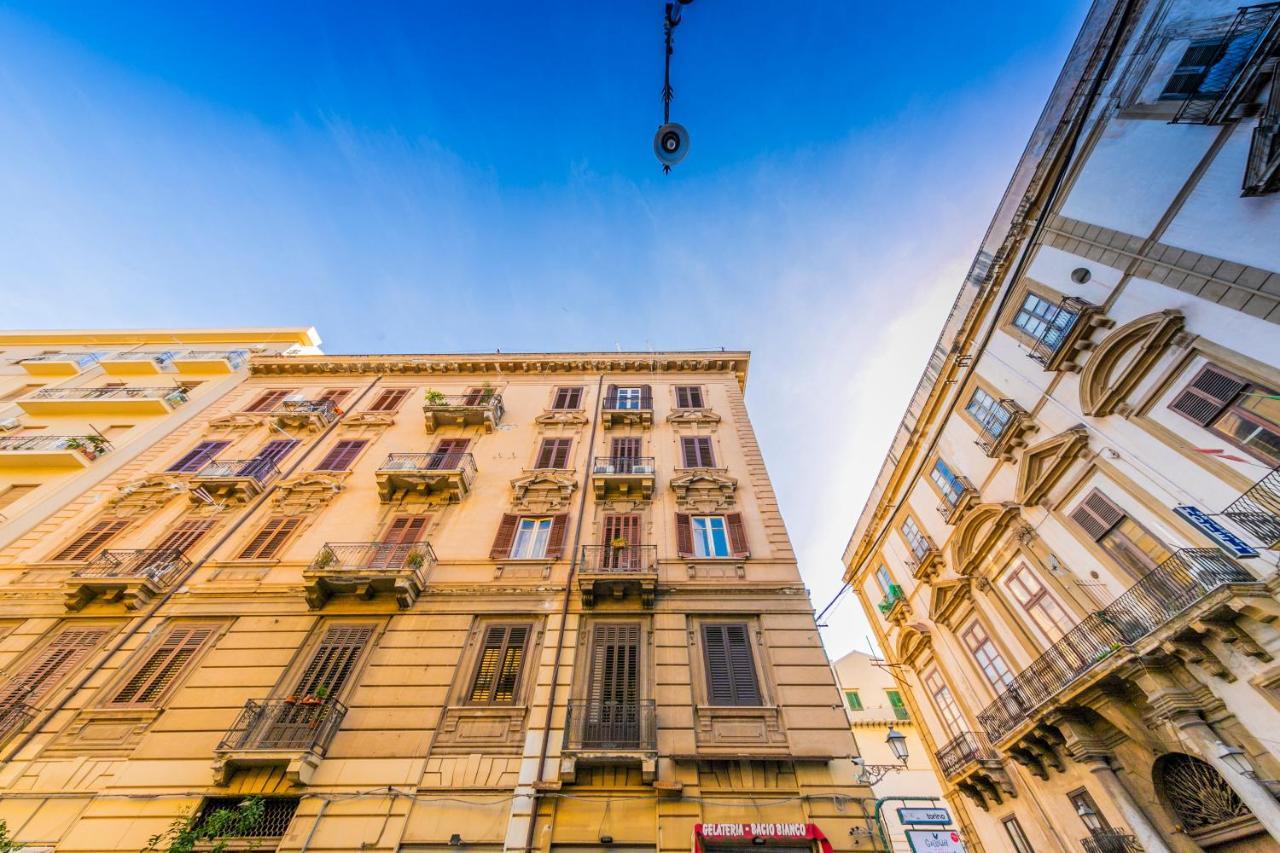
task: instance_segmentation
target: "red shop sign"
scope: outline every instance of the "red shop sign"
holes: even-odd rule
[[[833,849],[831,843],[816,825],[811,823],[701,823],[693,825],[694,853],[705,853],[707,843],[733,843],[750,842],[756,838],[773,841],[817,840],[821,853],[832,853]]]

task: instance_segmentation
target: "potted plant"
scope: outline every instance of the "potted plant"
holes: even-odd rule
[[[425,561],[424,554],[420,551],[414,551],[407,556],[405,560],[405,565],[412,570],[418,570],[424,565]]]
[[[330,567],[336,560],[336,556],[330,548],[326,547],[322,551],[313,562],[313,568],[316,570],[324,570]]]
[[[446,400],[446,395],[433,389],[428,389],[425,394],[425,401],[428,406],[440,406],[445,404]]]
[[[619,536],[613,538],[610,543],[612,548],[619,550],[628,547],[628,540],[624,537]]]

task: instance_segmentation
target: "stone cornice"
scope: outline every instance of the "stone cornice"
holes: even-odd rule
[[[749,359],[748,352],[674,352],[670,353],[604,353],[433,355],[257,356],[250,359],[250,372],[256,376],[301,375],[411,375],[508,376],[577,373],[604,373],[608,374],[670,372],[707,373],[730,372],[735,375],[741,387],[745,388]]]

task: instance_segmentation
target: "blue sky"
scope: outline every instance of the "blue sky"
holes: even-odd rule
[[[665,177],[650,150],[661,115],[661,0],[614,0],[608,3],[125,3],[0,1],[0,284],[6,296],[2,327],[29,328],[314,324],[330,352],[742,348],[754,351],[748,403],[817,607],[839,587],[839,556],[952,299],[1088,5],[1082,0],[964,4],[697,0],[677,32],[672,117],[691,130],[691,154]],[[833,655],[865,643],[865,620],[849,600],[831,614],[824,636]]]

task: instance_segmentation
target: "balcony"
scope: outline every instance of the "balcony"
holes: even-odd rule
[[[1017,450],[1026,445],[1028,435],[1038,430],[1031,415],[1012,399],[1005,398],[999,401],[978,423],[980,433],[976,443],[988,457],[1010,461]]]
[[[98,358],[97,353],[47,353],[22,359],[18,362],[28,374],[38,376],[75,376],[97,364]]]
[[[939,749],[936,754],[939,765],[945,778],[951,780],[959,777],[982,761],[990,761],[999,762],[999,756],[989,743],[985,734],[980,732],[963,732]]]
[[[1091,337],[1095,329],[1112,327],[1115,323],[1104,315],[1102,307],[1077,297],[1065,297],[1043,320],[1045,328],[1028,353],[1029,357],[1048,371],[1080,371],[1085,356],[1092,347]]]
[[[902,587],[897,584],[890,584],[888,592],[885,596],[877,605],[877,609],[889,622],[894,623],[902,622],[910,612],[910,607]]]
[[[333,595],[351,595],[368,600],[381,593],[389,594],[401,610],[409,608],[426,587],[427,572],[436,564],[435,554],[428,543],[399,543],[368,542],[364,543],[327,543],[303,573],[307,603],[313,609],[321,609]]]
[[[266,413],[276,425],[283,429],[293,428],[317,431],[326,427],[335,421],[341,415],[341,411],[332,400],[309,400],[301,398],[292,399],[286,398],[275,408]]]
[[[592,463],[591,481],[597,501],[612,498],[627,500],[651,500],[657,479],[654,457],[594,457]]]
[[[637,394],[616,390],[612,393],[607,394],[602,402],[601,423],[606,430],[618,426],[631,426],[648,427],[652,426],[653,416],[652,393],[646,389]]]
[[[95,388],[45,388],[15,401],[27,414],[59,416],[120,415],[125,416],[162,415],[170,413],[188,400],[185,389],[174,387],[99,387]]]
[[[192,500],[204,502],[201,492],[219,502],[246,502],[259,496],[267,485],[281,474],[275,462],[269,458],[254,458],[245,460],[221,459],[210,462],[198,471],[192,479]]]
[[[0,746],[4,745],[9,738],[20,731],[35,715],[36,709],[29,701],[31,692],[29,688],[18,689],[15,685],[5,684],[0,686],[0,693],[5,697],[0,703]]]
[[[1119,830],[1108,828],[1093,831],[1090,836],[1080,840],[1085,853],[1143,853],[1144,849],[1134,836]]]
[[[998,743],[1045,707],[1063,698],[1065,693],[1087,677],[1112,668],[1103,664],[1130,658],[1130,652],[1143,652],[1153,635],[1162,641],[1170,639],[1181,627],[1221,603],[1220,589],[1230,593],[1237,584],[1257,587],[1257,580],[1243,567],[1216,549],[1183,549],[1176,552],[1108,606],[1083,620],[1025,669],[977,717],[993,743]]]
[[[112,375],[155,375],[174,370],[173,361],[175,353],[171,351],[161,352],[131,352],[115,353],[101,358],[100,363],[105,373]]]
[[[483,426],[486,432],[492,432],[501,421],[504,411],[502,396],[490,391],[460,395],[446,395],[435,392],[428,392],[423,407],[426,433],[433,433],[443,426]]]
[[[136,549],[132,550],[106,550],[83,567],[75,569],[64,584],[65,604],[68,610],[78,611],[95,599],[105,602],[122,603],[127,610],[135,610],[143,606],[191,567],[191,562],[179,549]]]
[[[954,476],[951,481],[953,491],[939,503],[937,509],[946,524],[953,525],[957,523],[967,510],[977,503],[978,491],[966,477],[960,476]]]
[[[468,495],[477,472],[477,468],[472,453],[436,452],[432,453],[391,453],[375,473],[381,501],[388,502],[403,495],[442,496],[450,502],[458,502]]]
[[[189,351],[176,355],[172,362],[180,374],[230,374],[242,367],[247,359],[249,353],[244,350],[229,350],[227,351]]]
[[[255,767],[284,766],[287,778],[294,784],[308,785],[347,712],[346,706],[331,697],[306,696],[248,701],[232,726],[215,749],[214,785],[226,785],[235,770]]]
[[[0,437],[0,468],[83,468],[112,449],[110,442],[98,435],[64,436],[36,435]]]
[[[921,536],[917,543],[913,547],[913,557],[906,562],[913,578],[920,581],[927,582],[937,577],[945,563],[941,549],[927,536]]]
[[[1223,511],[1223,515],[1245,530],[1268,550],[1280,549],[1280,468],[1276,468],[1262,478]]]
[[[621,541],[615,544],[582,546],[578,581],[584,607],[593,607],[597,601],[606,598],[621,600],[629,594],[638,595],[642,607],[649,608],[653,606],[657,583],[657,547],[653,545],[635,545]]]
[[[619,702],[577,700],[568,702],[561,772],[561,781],[574,782],[577,764],[640,764],[644,783],[652,782],[656,775],[656,704],[654,700]]]

